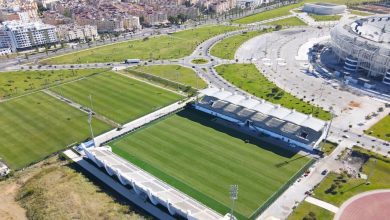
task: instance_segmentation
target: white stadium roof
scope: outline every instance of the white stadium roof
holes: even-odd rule
[[[312,117],[311,115],[307,115],[284,107],[267,102],[264,100],[258,100],[240,95],[221,89],[212,87],[199,91],[203,95],[210,96],[222,100],[227,101],[236,105],[257,111],[267,115],[275,117],[285,121],[293,123],[300,126],[305,127],[312,129],[317,132],[324,128],[327,124],[326,122],[317,118]]]
[[[86,148],[84,151],[89,159],[93,161],[100,167],[104,167],[111,176],[115,174],[123,185],[128,184],[132,186],[136,193],[143,192],[147,195],[152,202],[158,203],[168,208],[169,211],[175,210],[175,214],[180,214],[190,219],[209,220],[218,220],[223,218],[223,216],[173,187],[119,156],[112,152],[111,152],[110,148],[104,147],[98,147],[94,148]]]

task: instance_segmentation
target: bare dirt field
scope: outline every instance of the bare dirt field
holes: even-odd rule
[[[73,165],[66,161],[60,160],[56,156],[42,162],[17,173],[12,177],[4,181],[0,182],[0,196],[1,200],[0,207],[0,213],[1,219],[71,219],[128,219],[135,220],[149,218],[142,214],[136,213],[128,204],[112,195],[104,189],[92,182],[83,174],[77,171],[77,167],[73,167]]]

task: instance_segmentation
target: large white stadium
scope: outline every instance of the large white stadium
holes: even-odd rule
[[[344,69],[348,72],[365,72],[367,76],[379,79],[383,81],[383,83],[390,85],[390,15],[385,15],[359,19],[352,22],[344,23],[340,23],[331,30],[331,43],[333,51],[341,60],[345,62]]]

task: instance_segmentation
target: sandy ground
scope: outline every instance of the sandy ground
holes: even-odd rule
[[[4,184],[0,184],[1,191],[0,189],[0,197],[1,201],[0,206],[0,219],[9,220],[22,220],[27,219],[25,213],[26,212],[24,208],[23,208],[15,201],[15,197],[20,187],[17,183],[13,182]]]

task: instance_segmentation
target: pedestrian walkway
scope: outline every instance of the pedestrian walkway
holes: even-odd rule
[[[309,196],[307,197],[306,197],[305,201],[320,207],[325,209],[334,213],[337,213],[339,209],[339,208],[331,204],[321,200],[315,198],[310,196]]]

